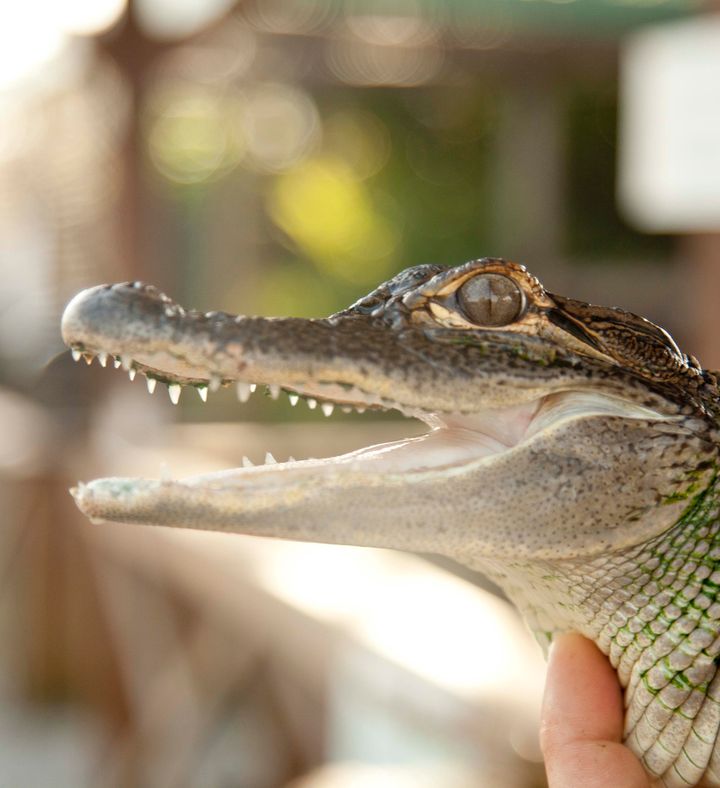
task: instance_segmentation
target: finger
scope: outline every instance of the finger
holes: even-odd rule
[[[559,635],[551,649],[542,711],[541,740],[550,788],[648,788],[649,781],[638,759],[621,743],[623,723],[623,707],[621,691],[616,675],[606,658],[593,643],[577,634]]]

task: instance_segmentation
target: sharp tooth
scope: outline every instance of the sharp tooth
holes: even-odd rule
[[[207,402],[208,396],[208,388],[205,386],[196,386],[198,394],[203,402]]]
[[[298,403],[299,399],[299,395],[295,394],[289,394],[288,397],[290,404],[294,407]]]
[[[98,359],[100,364],[104,369],[107,365],[108,357],[108,353],[103,351],[102,350],[99,354],[98,352]]]
[[[242,456],[242,467],[246,468],[250,467],[254,467],[254,463],[246,456]]]
[[[356,411],[361,414],[365,412],[366,411],[366,407],[364,406],[356,406]]]
[[[209,378],[208,386],[210,391],[214,393],[218,391],[221,385],[221,379],[214,375]]]
[[[278,399],[280,391],[280,387],[275,384],[270,384],[268,388],[271,399],[276,400]]]
[[[175,383],[176,384],[168,384],[168,393],[171,401],[174,405],[178,404],[182,390],[180,385]]]
[[[117,369],[121,366],[121,358],[119,357],[115,357],[113,361],[114,368]]]
[[[84,353],[83,356],[84,359],[88,365],[91,365],[94,358],[94,356],[90,353]]]
[[[288,457],[288,462],[296,462],[296,459],[291,455],[289,456]]]
[[[125,371],[129,371],[132,366],[132,358],[129,356],[121,356],[121,363],[122,367]]]
[[[342,412],[348,414],[346,413],[351,413],[353,409],[352,408],[351,406],[342,406],[341,409]]]
[[[79,349],[75,348],[71,348],[71,354],[74,361],[77,362],[79,361],[82,355],[82,353]]]
[[[255,392],[257,388],[257,384],[253,383],[250,384],[250,389],[251,393],[253,393]]]
[[[307,404],[309,408],[309,409],[314,410],[317,406],[317,400],[313,398],[309,398],[308,400],[307,398]]]
[[[153,378],[147,377],[146,382],[148,391],[151,395],[153,393],[156,387],[157,383],[157,379]]]
[[[248,401],[251,395],[251,388],[249,384],[245,382],[238,381],[236,385],[237,396],[240,402],[244,403]]]
[[[265,456],[265,464],[276,464],[277,462],[272,453],[268,452],[267,452]]]
[[[334,410],[334,404],[330,402],[323,402],[321,405],[322,412],[326,417],[330,417]]]
[[[131,382],[135,379],[137,371],[133,368],[132,368],[128,371],[128,375]]]

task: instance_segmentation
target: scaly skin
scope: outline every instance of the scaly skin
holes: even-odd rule
[[[249,384],[266,383],[275,397],[281,387],[331,411],[330,403],[395,409],[429,423],[429,436],[321,461],[312,460],[233,470],[184,480],[100,479],[73,490],[78,505],[92,519],[232,531],[286,538],[439,552],[486,572],[506,590],[545,646],[557,632],[575,630],[595,641],[617,670],[626,698],[626,741],[658,783],[671,788],[692,785],[720,786],[720,674],[720,497],[717,489],[719,396],[716,376],[682,353],[663,329],[621,310],[598,307],[551,294],[520,265],[485,258],[451,269],[427,265],[406,270],[344,311],[323,320],[250,318],[187,312],[151,287],[137,284],[102,286],[80,293],[65,310],[62,334],[77,355],[115,357],[125,368],[167,383],[174,400],[184,384],[201,390],[237,381],[240,399],[249,397]]]

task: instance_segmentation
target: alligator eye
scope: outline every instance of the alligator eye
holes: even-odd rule
[[[501,274],[486,273],[478,275],[466,281],[457,291],[458,301],[465,314],[473,323],[484,326],[504,326],[510,324],[519,317],[525,306],[525,297],[523,292],[513,280]]]

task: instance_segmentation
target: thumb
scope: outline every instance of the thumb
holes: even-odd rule
[[[614,671],[605,657],[592,642],[576,634],[563,634],[556,638],[550,653],[541,720],[541,746],[544,754],[550,788],[648,788],[650,782],[637,757],[621,743],[623,724],[623,707],[621,689]]]

